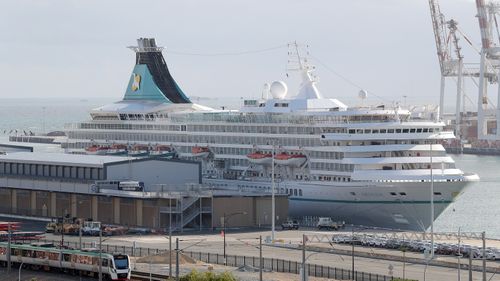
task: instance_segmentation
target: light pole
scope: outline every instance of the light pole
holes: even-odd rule
[[[260,235],[259,238],[259,281],[263,281],[263,266],[262,249],[262,235]]]
[[[100,222],[99,225],[99,276],[99,281],[102,281],[102,247],[102,226]]]
[[[307,277],[306,279],[307,272],[306,274],[306,236],[307,235],[303,234],[303,238],[302,253],[302,270],[301,281],[306,281]]]
[[[179,281],[179,238],[176,238],[176,250],[175,248],[176,252],[176,276],[175,280],[178,281]]]
[[[354,224],[352,227],[351,245],[352,246],[351,253],[352,267],[351,272],[352,270],[352,279],[355,280],[355,270],[354,253]]]
[[[272,173],[271,177],[272,185],[271,183],[272,195],[272,207],[271,205],[272,211],[272,233],[271,237],[272,243],[274,243],[275,237],[275,143],[273,140],[272,145]]]
[[[430,148],[430,177],[431,183],[430,187],[431,199],[431,223],[430,227],[431,235],[431,259],[435,258],[434,257],[434,186],[433,165],[433,155],[432,148],[433,144],[431,141]]]
[[[82,221],[83,220],[79,219],[79,250],[82,250],[82,228],[83,226]]]
[[[172,211],[171,198],[169,198],[169,278],[173,277],[172,276],[172,226],[171,228],[172,220]]]
[[[226,224],[229,219],[233,216],[238,215],[245,215],[248,213],[246,212],[237,212],[226,215],[224,212],[223,221],[223,251],[224,263],[225,267],[227,265],[226,254]]]
[[[9,221],[8,226],[8,239],[7,256],[7,271],[9,275],[11,272],[11,239],[12,233],[11,228],[11,224]]]
[[[25,262],[21,262],[20,267],[19,265],[18,276],[18,281],[21,281],[21,270],[24,263]]]

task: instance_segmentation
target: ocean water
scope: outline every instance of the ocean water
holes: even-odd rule
[[[463,195],[457,199],[455,203],[450,205],[440,217],[435,222],[435,231],[448,231],[457,232],[459,229],[464,232],[479,232],[486,231],[487,237],[500,238],[500,224],[497,220],[500,216],[500,156],[452,155],[456,162],[457,167],[465,171],[478,173],[482,181],[470,185]],[[63,129],[65,123],[71,123],[89,119],[89,110],[113,101],[113,99],[14,99],[4,100],[0,99],[0,140],[5,140],[10,130],[18,130],[18,134],[23,134],[23,131],[46,132],[59,130]],[[217,108],[219,103],[234,108],[241,102],[239,98],[221,100],[215,99],[200,99],[193,101]]]

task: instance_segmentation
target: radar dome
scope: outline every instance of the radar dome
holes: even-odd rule
[[[363,100],[366,99],[368,94],[366,90],[360,90],[358,94],[358,97]]]
[[[286,96],[287,92],[287,85],[282,81],[275,81],[271,84],[270,88],[270,92],[273,98],[276,99],[282,99]]]

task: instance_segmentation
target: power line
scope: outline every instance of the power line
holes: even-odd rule
[[[250,50],[236,52],[216,53],[196,53],[177,51],[170,51],[166,50],[165,52],[169,54],[177,55],[192,56],[204,56],[208,57],[221,56],[236,56],[240,55],[253,54],[266,52],[275,50],[288,47],[286,46],[288,45],[278,45],[280,46],[276,46],[262,49]]]
[[[347,78],[334,70],[327,65],[322,62],[321,60],[314,56],[310,55],[309,56],[326,69],[349,84],[354,87],[359,89],[360,90],[364,90],[364,88],[352,81]],[[391,101],[381,96],[377,95],[370,91],[369,92],[370,94],[378,98],[383,101],[390,102],[392,102]]]

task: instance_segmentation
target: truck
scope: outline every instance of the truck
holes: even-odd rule
[[[346,223],[342,222],[337,222],[333,221],[330,217],[320,217],[317,224],[317,228],[320,230],[324,229],[331,230],[337,230],[344,227]]]

